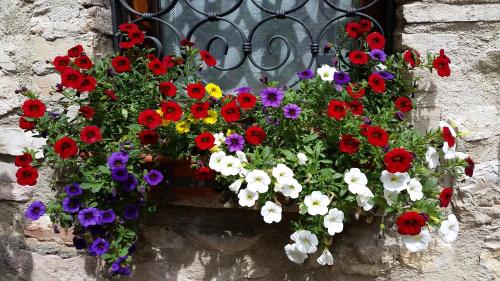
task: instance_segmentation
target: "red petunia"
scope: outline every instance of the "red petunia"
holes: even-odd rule
[[[251,109],[255,107],[257,100],[255,96],[249,93],[242,93],[238,95],[237,99],[239,106],[243,109]]]
[[[447,187],[442,190],[439,196],[439,200],[440,200],[439,206],[444,208],[448,207],[449,204],[452,198],[453,193],[453,189],[451,187]]]
[[[124,24],[120,24],[118,28],[119,28],[120,31],[124,32],[128,32],[139,29],[137,25],[136,24],[128,23],[122,23]]]
[[[175,66],[176,62],[175,60],[174,62],[174,57],[172,56],[164,56],[162,60],[162,64],[167,68],[167,70]]]
[[[413,158],[412,154],[403,148],[394,148],[386,153],[384,156],[384,162],[386,166],[387,171],[394,173],[399,172],[403,173],[408,171],[411,165]]]
[[[74,58],[79,57],[83,52],[83,47],[80,45],[76,45],[68,50],[68,56]]]
[[[19,185],[28,186],[32,186],[36,185],[37,179],[39,174],[38,173],[37,169],[31,166],[26,166],[18,169],[16,173],[17,182]]]
[[[194,103],[191,107],[191,112],[194,118],[196,119],[200,119],[204,118],[208,116],[208,110],[210,106],[211,105],[207,102],[196,102],[198,103]]]
[[[189,97],[200,100],[205,96],[206,90],[205,92],[205,88],[202,84],[198,83],[193,83],[195,84],[191,84],[187,85],[186,90]]]
[[[360,20],[359,21],[359,25],[362,32],[367,32],[371,30],[373,25],[371,21],[367,19],[362,19]]]
[[[71,61],[71,59],[67,56],[57,56],[53,61],[53,63],[52,63],[57,71],[61,73],[68,67]]]
[[[396,224],[398,227],[398,232],[403,235],[417,235],[421,232],[421,228],[425,226],[426,225],[426,221],[424,217],[420,214],[418,212],[410,211],[404,213],[397,218]]]
[[[384,49],[385,45],[385,39],[383,35],[381,33],[377,32],[373,32],[369,34],[368,34],[366,38],[366,41],[370,49],[374,50],[375,49]]]
[[[110,89],[106,89],[104,92],[105,96],[106,95],[113,100],[113,101],[118,99],[118,97],[117,97],[115,92],[114,91]]]
[[[172,82],[160,82],[159,85],[159,90],[161,94],[165,97],[167,96],[170,97],[174,97],[176,96],[177,88]]]
[[[167,73],[167,67],[157,58],[155,58],[148,63],[148,68],[156,75],[163,75]]]
[[[332,100],[329,102],[328,109],[328,116],[337,120],[341,120],[342,119],[346,116],[347,112],[347,105],[345,102],[337,100]]]
[[[150,109],[146,109],[139,114],[138,119],[138,123],[145,126],[150,129],[154,129],[161,125],[162,123],[162,119],[160,115],[154,110]]]
[[[84,55],[79,57],[75,60],[75,63],[79,68],[89,70],[87,69],[91,69],[93,66],[93,64],[89,57]]]
[[[216,65],[216,63],[217,63],[215,59],[208,51],[204,50],[201,50],[199,51],[201,59],[205,62],[207,66],[211,67]]]
[[[349,101],[348,106],[351,112],[355,115],[362,115],[364,110],[363,104],[358,100],[354,100],[350,102]]]
[[[136,29],[128,31],[128,35],[130,42],[134,44],[134,45],[138,44],[142,44],[144,41],[145,37],[144,33],[140,30],[139,29]]]
[[[386,84],[384,79],[380,75],[376,73],[372,73],[369,77],[368,79],[368,83],[372,90],[376,93],[381,93],[385,92],[386,88]]]
[[[176,121],[180,120],[180,119],[182,115],[182,110],[179,104],[173,101],[166,101],[168,102],[163,102],[161,106],[161,109],[163,113],[163,117],[164,119],[176,122]]]
[[[434,59],[433,63],[433,67],[437,70],[438,75],[441,77],[445,77],[450,76],[451,72],[451,71],[449,67],[450,60],[445,54],[443,49],[440,50],[440,55]]]
[[[475,164],[473,160],[469,157],[466,160],[466,161],[468,165],[469,166],[465,167],[465,174],[470,177],[474,176],[473,175]]]
[[[183,39],[180,41],[180,45],[184,47],[190,47],[194,45],[195,44],[187,39]]]
[[[83,75],[80,81],[80,84],[77,89],[81,92],[91,92],[95,90],[97,82],[95,78],[93,76],[89,75]]]
[[[96,112],[95,109],[89,106],[81,106],[79,110],[81,116],[86,119],[92,119]]]
[[[235,122],[239,120],[240,120],[241,114],[239,107],[237,105],[236,101],[232,101],[224,105],[221,109],[221,114],[224,120],[228,123]]]
[[[414,67],[420,64],[420,54],[416,51],[412,49],[409,49],[403,53],[403,59],[412,67]]]
[[[261,144],[266,137],[267,136],[266,133],[261,127],[257,126],[250,126],[246,131],[246,138],[247,142],[253,145],[257,145]]]
[[[102,135],[100,129],[96,126],[91,125],[93,126],[85,126],[80,132],[80,137],[81,141],[87,144],[92,144],[102,140]]]
[[[134,47],[136,45],[133,42],[125,41],[121,42],[119,42],[119,48],[124,49],[129,49]]]
[[[396,108],[402,112],[408,112],[412,110],[413,109],[413,105],[411,100],[407,97],[403,96],[399,96],[395,101],[395,104]]]
[[[19,127],[22,129],[26,130],[30,130],[34,129],[36,123],[28,121],[25,118],[25,116],[21,116],[19,119]]]
[[[83,74],[76,70],[68,67],[62,72],[61,77],[62,85],[69,88],[77,89],[80,85],[83,78]]]
[[[345,26],[345,30],[348,36],[355,39],[361,36],[363,32],[359,23],[355,22],[347,22]]]
[[[205,132],[200,134],[195,138],[195,142],[198,149],[203,150],[207,150],[215,146],[215,139],[213,135],[209,132]]]
[[[358,90],[353,89],[353,87],[357,88],[359,85],[350,83],[346,88],[348,93],[351,97],[356,99],[364,97],[366,92],[364,88],[356,89]]]
[[[209,167],[203,166],[196,169],[195,174],[195,178],[198,180],[213,180],[215,175],[213,169],[212,171]]]
[[[366,134],[368,142],[373,145],[376,146],[383,147],[388,144],[388,142],[389,134],[383,129],[377,126],[369,126],[368,125]]]
[[[78,151],[78,147],[77,144],[72,138],[65,136],[56,141],[54,145],[54,149],[57,154],[63,159],[66,159],[76,155]]]
[[[142,130],[139,134],[140,143],[143,145],[147,145],[149,144],[153,145],[158,143],[158,139],[159,137],[156,131],[147,129],[148,130]]]
[[[339,143],[339,149],[340,151],[351,155],[357,152],[359,148],[360,144],[360,141],[353,136],[352,135],[346,134],[347,135],[342,135],[341,139]]]
[[[120,73],[127,72],[131,70],[131,66],[130,61],[127,57],[121,56],[116,56],[112,61],[112,65],[116,73]]]
[[[22,108],[23,112],[23,116],[31,118],[38,118],[42,117],[45,113],[46,108],[45,104],[41,101],[36,99],[28,99],[23,103]]]
[[[15,166],[20,167],[25,167],[31,165],[33,159],[31,154],[27,153],[24,153],[24,154],[17,156],[16,155],[15,162]]]
[[[354,50],[349,53],[349,60],[350,60],[352,64],[358,65],[362,65],[366,64],[369,60],[369,56],[364,52],[359,50]]]
[[[360,126],[360,134],[366,137],[367,137],[368,129],[371,126],[365,123],[362,123]]]
[[[443,127],[442,130],[442,135],[443,139],[447,142],[449,147],[453,147],[455,144],[455,139],[452,134],[449,128],[447,127]]]

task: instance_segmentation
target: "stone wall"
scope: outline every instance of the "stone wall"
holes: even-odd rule
[[[459,218],[461,230],[458,240],[451,246],[434,239],[431,248],[422,254],[408,254],[392,231],[379,238],[375,220],[370,226],[363,223],[348,226],[343,234],[335,240],[333,253],[335,260],[333,267],[319,267],[314,261],[300,266],[290,263],[283,254],[282,244],[288,234],[286,221],[276,226],[263,225],[258,214],[250,211],[192,207],[165,206],[157,216],[148,220],[143,227],[136,259],[137,268],[133,280],[382,280],[497,280],[500,275],[500,254],[499,193],[500,120],[498,112],[500,85],[500,0],[429,0],[425,1],[400,1],[398,9],[398,28],[396,36],[401,47],[412,47],[424,53],[444,47],[452,61],[452,77],[438,80],[433,74],[421,73],[421,91],[417,94],[419,109],[414,116],[419,128],[435,126],[438,119],[452,119],[463,128],[472,131],[461,147],[477,161],[475,178],[460,181],[458,194],[453,202],[453,211]],[[30,224],[23,219],[23,211],[30,200],[48,201],[52,195],[48,186],[52,172],[44,170],[36,188],[20,187],[15,182],[13,155],[19,154],[23,146],[37,146],[41,144],[17,130],[18,110],[23,99],[13,91],[23,85],[44,92],[43,99],[49,101],[54,98],[46,94],[59,78],[46,61],[77,43],[84,43],[86,51],[94,55],[109,52],[110,14],[108,0],[1,0],[0,8],[0,280],[92,280],[101,279],[96,272],[96,259],[84,257],[70,247],[72,234],[61,229],[56,234],[47,218]]]

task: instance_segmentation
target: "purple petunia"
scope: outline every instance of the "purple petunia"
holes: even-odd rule
[[[112,179],[116,181],[123,182],[127,180],[129,176],[129,174],[126,168],[124,167],[118,167],[111,170],[111,175]]]
[[[385,80],[390,80],[394,79],[394,75],[392,73],[385,71],[381,71],[379,72],[375,72],[378,74]]]
[[[68,196],[69,197],[75,197],[80,195],[83,194],[83,191],[78,183],[72,183],[74,184],[66,185],[64,189]]]
[[[335,89],[337,92],[341,92],[343,90],[343,86],[339,84],[337,84],[335,85]]]
[[[373,49],[369,54],[370,57],[374,60],[384,62],[386,61],[386,57],[387,57],[384,51],[379,49]]]
[[[373,124],[372,123],[372,120],[368,117],[367,116],[363,116],[363,123],[369,125]]]
[[[131,274],[130,268],[129,267],[126,263],[128,256],[122,256],[117,259],[112,263],[111,268],[112,273],[119,275],[125,275],[127,276]]]
[[[127,153],[123,152],[114,152],[107,158],[107,162],[110,169],[118,168],[121,167],[125,167],[129,159],[129,157]]]
[[[80,222],[80,224],[84,227],[88,227],[94,225],[99,225],[100,223],[100,212],[98,209],[94,208],[85,208],[87,209],[80,210],[78,214],[78,218]]]
[[[280,121],[278,118],[270,116],[266,116],[266,121],[268,124],[275,125],[279,125]]]
[[[306,69],[299,72],[297,72],[298,78],[301,80],[306,80],[314,78],[314,72],[310,69]]]
[[[285,117],[289,119],[297,119],[300,113],[301,113],[301,109],[298,105],[294,104],[288,104],[283,108],[284,114]]]
[[[83,237],[79,236],[74,236],[73,239],[73,244],[75,248],[75,249],[80,250],[85,249],[87,246],[86,240]]]
[[[139,216],[139,210],[137,206],[135,205],[129,205],[127,206],[126,206],[123,212],[123,217],[127,220],[134,220],[138,218]]]
[[[405,120],[404,119],[404,113],[400,111],[399,111],[395,113],[395,118],[401,121]]]
[[[162,173],[156,170],[152,169],[144,176],[145,181],[151,186],[155,186],[161,183],[162,182],[164,177],[163,177]]]
[[[122,181],[122,186],[125,191],[129,192],[135,189],[138,185],[138,181],[136,177],[132,174],[130,174],[129,172],[128,177],[123,183]]]
[[[89,252],[93,255],[100,256],[104,254],[108,251],[110,244],[105,240],[101,238],[98,238],[93,241],[93,242],[89,247]]]
[[[62,207],[63,211],[70,213],[74,213],[78,212],[80,207],[80,203],[79,200],[67,197],[63,199],[62,203]]]
[[[116,217],[116,216],[113,210],[109,209],[108,210],[104,210],[100,212],[100,223],[104,224],[108,223],[112,223],[115,221]]]
[[[228,147],[229,152],[231,152],[242,151],[245,143],[245,142],[244,138],[241,135],[234,133],[232,134],[226,138],[225,142]]]
[[[40,201],[35,201],[26,209],[25,213],[25,217],[30,219],[33,220],[37,220],[46,213],[46,206]]]
[[[349,83],[351,79],[350,80],[350,76],[346,73],[341,71],[336,71],[334,74],[334,79],[336,84],[343,85]]]
[[[268,87],[268,88],[263,89],[260,94],[261,96],[262,104],[267,107],[279,107],[284,97],[284,95],[283,91],[277,88],[272,87]]]
[[[239,94],[244,93],[248,93],[252,91],[252,88],[248,87],[242,87],[234,89],[235,92]]]

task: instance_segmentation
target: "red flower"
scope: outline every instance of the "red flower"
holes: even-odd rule
[[[420,54],[416,51],[412,49],[408,49],[410,50],[405,51],[403,55],[403,59],[412,67],[414,67],[420,64]]]
[[[186,46],[190,47],[194,45],[194,43],[186,39],[182,39],[180,42],[180,45],[186,47]]]
[[[54,58],[53,64],[54,66],[57,71],[61,73],[67,68],[71,61],[69,57],[67,56],[58,56]]]
[[[166,56],[162,58],[162,63],[167,69],[167,70],[175,66],[176,62],[172,56]]]
[[[443,139],[447,142],[449,147],[453,147],[455,144],[455,139],[452,134],[449,128],[447,127],[443,127],[442,129],[442,133]]]
[[[413,158],[412,154],[403,148],[394,148],[386,153],[384,156],[384,162],[388,171],[392,173],[400,172],[403,173],[408,171],[411,165]]]
[[[161,109],[163,113],[163,118],[167,120],[173,121],[177,121],[181,118],[182,114],[182,110],[180,106],[176,102],[172,101],[169,101],[162,103]]]
[[[67,67],[62,73],[61,75],[62,85],[69,88],[77,89],[80,85],[83,78],[83,74],[78,71],[74,69]]]
[[[24,167],[29,166],[32,162],[33,159],[31,154],[27,153],[25,153],[22,155],[16,156],[15,161],[15,166],[20,167]]]
[[[195,138],[195,140],[196,146],[201,150],[207,150],[213,147],[214,147],[215,138],[214,137],[210,132],[205,132],[200,134]]]
[[[136,45],[133,42],[125,41],[119,43],[119,48],[124,49],[129,49],[134,47]]]
[[[465,174],[470,177],[474,176],[473,175],[473,173],[475,165],[474,161],[469,157],[466,160],[466,161],[468,165],[469,166],[465,167]]]
[[[54,149],[55,151],[61,158],[66,159],[76,155],[78,151],[78,147],[77,144],[72,138],[65,136],[56,141],[54,145]]]
[[[404,96],[400,96],[395,100],[395,104],[396,108],[402,112],[408,112],[412,110],[413,108],[412,102],[409,98]]]
[[[34,168],[31,166],[25,166],[27,167],[22,167],[18,169],[16,173],[17,183],[20,185],[26,186],[27,185],[32,186],[36,185],[37,180],[38,176],[38,171]]]
[[[417,235],[421,232],[421,228],[425,226],[426,225],[426,221],[424,217],[420,214],[418,212],[410,211],[404,213],[397,218],[396,224],[398,227],[398,232],[403,235]]]
[[[204,118],[208,116],[208,110],[210,106],[211,105],[207,102],[196,102],[198,103],[194,103],[191,107],[191,112],[194,118],[196,119],[200,119]]]
[[[115,72],[120,73],[127,72],[131,70],[131,66],[130,61],[127,57],[121,56],[116,56],[112,61],[112,65],[115,71]]]
[[[367,137],[368,133],[368,128],[371,126],[365,123],[362,123],[360,126],[360,134],[366,137]]]
[[[451,72],[450,68],[449,67],[450,59],[444,54],[444,50],[442,48],[440,51],[440,55],[434,59],[433,64],[434,68],[436,69],[439,76],[444,77],[450,76]]]
[[[154,110],[150,109],[148,109],[141,112],[138,117],[138,123],[147,127],[150,129],[154,129],[161,125],[162,123],[162,119],[160,115]]]
[[[241,116],[241,113],[239,108],[237,105],[236,101],[232,101],[224,105],[221,109],[221,114],[224,119],[227,123],[235,122],[239,120]]]
[[[75,63],[79,68],[89,70],[87,69],[91,69],[93,66],[93,64],[89,57],[84,55],[79,57],[75,60]]]
[[[89,106],[81,106],[79,110],[81,116],[86,119],[92,119],[95,114],[95,109]]]
[[[342,135],[341,139],[339,143],[339,148],[341,152],[347,153],[352,155],[358,151],[360,145],[360,141],[351,135],[347,134],[348,135]]]
[[[198,180],[213,180],[214,178],[214,171],[209,168],[205,166],[203,166],[196,169],[195,174],[195,178]]]
[[[346,116],[347,112],[347,105],[345,102],[337,100],[332,100],[329,102],[328,109],[328,116],[337,120],[341,120],[342,119]]]
[[[138,29],[136,29],[128,31],[128,36],[130,40],[130,42],[134,44],[134,45],[138,44],[142,44],[144,41],[145,36],[143,32],[142,31]]]
[[[104,94],[111,98],[112,101],[113,99],[113,101],[118,99],[115,92],[114,91],[110,89],[106,89],[104,92]]]
[[[366,38],[366,41],[370,49],[384,49],[385,45],[385,39],[383,35],[381,33],[377,32],[373,32],[369,34],[368,34]]]
[[[348,102],[348,106],[351,112],[355,115],[362,115],[363,113],[364,108],[362,103],[358,100],[354,100],[349,103]]]
[[[101,140],[102,140],[102,137],[100,129],[96,126],[85,126],[80,132],[80,140],[87,144],[92,144]]]
[[[148,68],[156,75],[162,75],[166,74],[167,70],[167,68],[159,59],[155,58],[148,63]]]
[[[359,50],[354,50],[349,53],[349,60],[350,60],[352,64],[359,65],[363,65],[367,63],[369,59],[369,57],[366,53]]]
[[[355,22],[348,22],[347,24],[346,22],[345,28],[347,35],[351,38],[357,38],[361,36],[363,32],[359,23]]]
[[[167,96],[170,97],[174,97],[176,96],[177,88],[174,83],[168,82],[160,82],[159,85],[159,90],[161,94],[165,97]]]
[[[359,25],[362,32],[367,32],[371,30],[372,26],[372,22],[370,20],[366,19],[363,19],[359,20]]]
[[[217,62],[216,61],[214,57],[207,51],[205,50],[200,50],[199,52],[202,60],[206,63],[206,65],[210,67],[215,66]]]
[[[367,138],[369,143],[375,146],[383,147],[388,144],[388,141],[389,135],[386,131],[379,127],[375,126],[369,126],[368,125],[366,135],[367,133]]]
[[[449,187],[447,187],[442,190],[439,196],[440,203],[439,206],[444,208],[448,207],[449,204],[452,198],[453,193],[453,189]]]
[[[382,93],[386,90],[386,86],[385,81],[380,75],[376,73],[373,73],[369,76],[368,81],[369,85],[375,93]]]
[[[350,83],[346,88],[348,93],[351,97],[356,99],[361,98],[365,96],[365,89],[363,88],[361,88],[356,91],[353,89],[353,85],[355,87],[359,87],[357,86],[359,85],[355,84],[354,85]]]
[[[140,143],[143,145],[147,145],[149,144],[153,145],[158,143],[158,137],[159,137],[156,131],[147,129],[148,130],[142,130],[139,134]]]
[[[135,24],[129,23],[122,23],[124,24],[120,24],[118,28],[119,28],[120,31],[124,32],[128,32],[133,30],[137,30],[138,28],[139,27]]]
[[[68,50],[68,56],[73,58],[78,57],[83,53],[83,47],[80,45],[76,45]]]
[[[30,130],[34,129],[36,123],[28,121],[24,118],[26,116],[21,116],[19,120],[19,127],[22,129],[26,130]]]
[[[23,116],[31,118],[38,118],[42,117],[45,113],[46,108],[45,104],[41,101],[36,99],[28,99],[23,103],[22,108],[23,112]]]
[[[202,84],[198,83],[194,83],[196,84],[189,84],[186,89],[188,96],[194,99],[202,100],[201,99],[205,96],[206,90],[205,92],[205,88]]]
[[[258,126],[250,126],[246,131],[246,138],[247,142],[253,145],[257,145],[261,144],[266,137],[267,136],[265,131],[261,128]]]
[[[251,109],[255,107],[256,103],[257,100],[255,96],[249,93],[242,93],[238,95],[237,100],[240,107],[244,109]]]
[[[95,90],[97,82],[95,78],[93,76],[89,75],[83,75],[78,88],[78,91],[83,92],[91,92]]]

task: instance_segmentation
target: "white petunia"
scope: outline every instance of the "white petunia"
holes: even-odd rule
[[[238,194],[239,202],[240,206],[244,206],[251,207],[255,204],[255,202],[258,198],[258,193],[250,190],[248,189],[241,189]]]
[[[225,133],[217,133],[213,134],[213,135],[215,139],[214,142],[215,146],[219,146],[224,143],[225,143],[226,138],[224,134]]]
[[[271,182],[271,180],[267,173],[261,170],[254,170],[250,172],[249,172],[245,178],[247,185],[248,189],[253,190],[251,191],[262,193],[267,192],[269,188],[268,187]]]
[[[409,182],[410,178],[409,174],[405,172],[406,173],[391,173],[386,170],[382,171],[380,179],[383,184],[385,190],[386,189],[387,189],[391,191],[401,191],[405,189],[408,182]]]
[[[368,181],[366,175],[359,170],[361,169],[355,168],[351,168],[344,176],[344,181],[347,185],[348,183],[349,191],[354,194],[357,194],[362,191],[362,187],[367,185]]]
[[[242,165],[239,159],[233,156],[225,156],[220,163],[220,171],[223,176],[238,175],[239,172]]]
[[[462,160],[466,160],[469,157],[468,154],[460,152],[456,152],[455,154],[455,158]]]
[[[295,232],[289,237],[295,242],[297,242],[295,244],[298,250],[304,253],[313,253],[317,251],[318,240],[316,235],[311,232],[307,230],[299,230]]]
[[[209,161],[209,167],[213,170],[219,172],[221,171],[221,163],[224,158],[226,155],[224,151],[220,151],[212,154],[211,155]]]
[[[294,174],[293,172],[290,168],[283,164],[279,164],[275,167],[273,167],[272,172],[273,177],[275,177],[278,183],[283,185],[284,184],[288,184],[293,178]]]
[[[449,147],[448,143],[446,142],[444,142],[443,145],[442,150],[444,153],[444,158],[447,159],[451,159],[456,158],[456,143],[453,147]]]
[[[410,200],[415,201],[417,201],[423,198],[422,186],[420,182],[415,178],[411,178],[406,188],[410,198]]]
[[[273,223],[274,222],[280,222],[282,218],[282,208],[278,205],[273,202],[269,201],[267,201],[261,209],[261,214],[263,217],[265,222],[269,224]]]
[[[304,203],[307,207],[307,212],[311,215],[325,215],[328,211],[328,206],[330,203],[330,199],[319,191],[313,191],[311,194],[306,196],[304,200]]]
[[[321,265],[332,265],[334,261],[333,257],[328,248],[325,248],[322,253],[317,259],[317,262]]]
[[[379,63],[374,66],[374,70],[378,72],[383,71],[384,71],[388,68],[382,63]]]
[[[431,147],[429,147],[426,152],[425,156],[427,164],[430,169],[435,169],[439,164],[439,154],[435,148]]]
[[[391,206],[395,203],[397,202],[398,196],[399,195],[399,191],[392,191],[385,189],[384,190],[384,198],[385,198],[388,205]]]
[[[411,252],[417,252],[426,250],[428,247],[428,245],[431,240],[431,236],[428,230],[426,229],[422,229],[420,233],[417,235],[402,235],[402,240],[405,245],[406,248]]]
[[[237,157],[240,161],[240,162],[244,163],[248,163],[248,161],[244,152],[240,151],[236,151],[236,155]]]
[[[249,172],[250,171],[246,169],[242,167],[243,168],[240,168],[239,176],[242,177],[246,177],[246,176]]]
[[[329,211],[327,215],[324,216],[324,221],[323,223],[324,227],[328,229],[328,233],[333,236],[336,233],[341,233],[343,229],[343,225],[344,215],[343,211],[336,209],[338,208],[334,208]]]
[[[229,184],[229,189],[235,193],[238,193],[244,180],[245,179],[239,179],[235,181],[230,185]]]
[[[364,209],[362,210],[368,211],[372,209],[374,205],[373,198],[374,198],[374,194],[372,192],[369,188],[366,188],[365,192],[363,192],[359,194],[356,195],[356,199],[358,206],[362,207]]]
[[[298,250],[295,243],[293,244],[287,244],[285,247],[284,246],[287,257],[293,262],[298,264],[302,264],[308,256],[307,255],[307,254],[302,252]]]
[[[301,165],[305,165],[307,163],[308,159],[306,155],[303,153],[301,152],[297,154],[298,164]]]
[[[459,226],[458,221],[455,215],[453,214],[449,214],[447,220],[442,221],[439,231],[442,236],[443,236],[443,240],[449,243],[455,241],[458,235],[459,230]]]
[[[336,71],[336,69],[335,68],[325,64],[321,67],[317,69],[317,73],[323,81],[333,81],[334,79],[334,74]]]
[[[302,186],[296,179],[292,179],[292,181],[288,184],[282,185],[281,187],[281,191],[283,195],[291,198],[294,199],[298,198],[299,195],[302,190]]]

